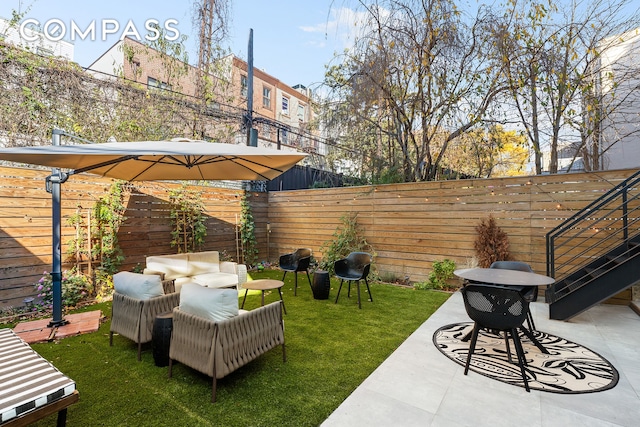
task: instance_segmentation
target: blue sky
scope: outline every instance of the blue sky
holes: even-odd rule
[[[338,26],[336,18],[346,18],[349,14],[339,9],[343,3],[329,0],[271,0],[267,1],[251,0],[232,0],[231,11],[230,40],[227,42],[232,52],[243,59],[247,58],[247,48],[250,28],[254,33],[254,66],[260,68],[289,85],[301,84],[312,88],[322,81],[324,73],[324,65],[330,62],[336,51],[343,51],[344,45],[340,27],[347,31],[349,26]],[[74,43],[74,57],[76,62],[85,67],[89,65],[118,40],[130,18],[143,38],[146,33],[145,22],[150,19],[157,19],[161,25],[167,20],[174,19],[180,23],[170,25],[189,37],[187,43],[191,63],[197,62],[197,33],[192,24],[192,0],[183,1],[169,0],[109,0],[96,2],[84,0],[1,0],[0,5],[0,17],[10,18],[12,10],[28,10],[25,18],[34,18],[42,25],[53,18],[61,20],[69,32],[73,21],[83,31],[95,20],[97,27],[96,40],[81,40],[77,38]],[[116,20],[121,27],[118,33],[106,35],[106,41],[100,40],[104,34],[99,29],[105,20]]]

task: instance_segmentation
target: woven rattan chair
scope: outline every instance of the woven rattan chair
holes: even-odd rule
[[[479,284],[470,284],[461,289],[467,314],[474,321],[474,325],[467,360],[465,366],[464,375],[468,373],[470,362],[476,346],[479,330],[484,329],[504,332],[507,354],[511,357],[508,341],[509,337],[513,340],[526,392],[530,391],[525,370],[526,362],[522,345],[518,333],[518,328],[521,328],[526,318],[528,309],[528,303],[519,291],[498,286]]]
[[[358,304],[359,308],[361,308],[360,286],[360,280],[364,280],[366,285],[369,296],[369,300],[373,302],[372,296],[367,279],[372,261],[372,257],[369,253],[363,252],[351,252],[346,258],[338,260],[334,264],[335,275],[341,280],[339,289],[336,298],[335,303],[337,303],[344,280],[348,281],[348,297],[350,297],[350,289],[351,281],[356,281],[357,288]]]
[[[147,299],[139,299],[118,293],[114,291],[112,306],[112,318],[111,322],[109,342],[111,347],[113,344],[113,335],[116,333],[135,342],[138,346],[137,361],[141,361],[141,345],[152,341],[153,323],[157,315],[163,313],[172,311],[174,307],[179,305],[180,293],[171,293]],[[162,283],[165,290],[169,290],[173,288],[173,281],[163,281]],[[114,280],[117,280],[117,275],[114,275]]]
[[[297,295],[298,277],[298,272],[306,272],[310,286],[312,286],[309,274],[309,268],[312,252],[312,250],[307,248],[301,248],[292,253],[281,255],[279,258],[279,268],[284,271],[282,279],[283,282],[288,271],[294,273],[295,279],[294,296]]]
[[[173,328],[170,348],[169,377],[172,377],[173,363],[177,361],[193,369],[212,377],[212,402],[216,401],[217,380],[224,377],[278,345],[282,345],[283,361],[286,361],[286,355],[281,302],[275,302],[221,321],[215,321],[183,312],[178,306],[173,312]]]

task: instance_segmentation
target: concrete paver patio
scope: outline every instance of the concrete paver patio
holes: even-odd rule
[[[548,316],[548,306],[540,301],[531,305],[537,329],[563,337],[587,347],[603,356],[618,370],[620,377],[618,384],[612,389],[600,392],[581,394],[559,394],[533,390],[528,394],[524,389],[493,380],[473,372],[463,376],[464,368],[445,357],[432,343],[432,335],[439,327],[451,323],[470,320],[465,311],[461,294],[456,292],[344,401],[323,423],[323,427],[346,426],[457,426],[479,427],[484,426],[554,427],[579,426],[640,426],[640,317],[630,307],[604,304],[592,308],[567,322],[550,320]]]

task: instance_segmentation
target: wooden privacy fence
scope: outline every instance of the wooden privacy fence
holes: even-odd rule
[[[414,281],[426,281],[433,261],[449,258],[462,267],[473,263],[475,230],[481,219],[491,214],[509,237],[513,258],[531,263],[536,271],[545,273],[545,234],[566,218],[632,174],[635,170],[507,178],[432,182],[257,193],[250,194],[260,260],[277,261],[279,255],[301,247],[310,247],[317,258],[321,258],[320,246],[331,238],[345,213],[356,214],[366,238],[374,247],[379,272]],[[30,169],[0,167],[0,307],[22,305],[23,298],[34,295],[34,285],[43,273],[51,269],[51,196],[45,190],[44,180],[50,172]],[[130,270],[143,263],[147,255],[176,253],[178,249],[170,246],[171,232],[169,190],[181,185],[173,182],[143,182],[130,184],[126,205],[125,221],[118,232],[118,238],[126,259],[123,270]],[[221,250],[236,259],[236,225],[241,213],[242,191],[206,186],[193,186],[201,191],[207,217],[207,234],[203,250]],[[112,180],[91,175],[72,175],[62,187],[62,253],[66,254],[68,242],[74,238],[76,230],[66,222],[75,212],[91,209],[97,200],[109,190]]]
[[[51,172],[31,169],[0,167],[0,307],[23,305],[23,298],[34,295],[34,285],[46,271],[50,272],[52,262],[51,195],[45,191],[45,178]],[[177,253],[178,249],[170,245],[172,228],[170,217],[169,190],[180,187],[180,183],[168,182],[142,182],[129,184],[127,191],[125,221],[116,234],[126,259],[121,270],[130,270],[139,265],[144,266],[146,255]],[[242,191],[208,186],[192,186],[202,191],[202,200],[205,207],[207,233],[203,250],[219,250],[236,259],[236,223],[240,219]],[[86,174],[73,175],[62,186],[61,208],[62,212],[62,253],[65,260],[69,242],[76,236],[76,229],[66,221],[73,215],[90,211],[98,199],[109,191],[113,180]],[[259,224],[257,231],[259,250],[266,252],[267,194],[251,193],[255,221]],[[73,267],[73,263],[64,262],[63,269]]]
[[[378,271],[402,279],[408,277],[413,282],[427,280],[433,262],[449,258],[460,268],[474,265],[475,252],[473,246],[476,235],[475,227],[491,214],[501,229],[508,234],[512,258],[530,263],[536,272],[546,273],[546,255],[545,236],[550,230],[632,174],[635,170],[614,171],[487,179],[461,180],[274,192],[269,194],[269,219],[272,231],[271,240],[271,253],[285,253],[299,247],[310,247],[316,257],[322,257],[320,250],[322,243],[332,238],[343,213],[356,215],[365,237],[375,250]]]

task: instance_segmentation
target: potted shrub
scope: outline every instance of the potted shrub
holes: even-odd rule
[[[508,236],[497,224],[494,218],[490,215],[487,219],[482,219],[479,225],[475,227],[477,234],[474,244],[474,248],[476,252],[479,267],[488,268],[494,261],[509,260],[510,257]]]

